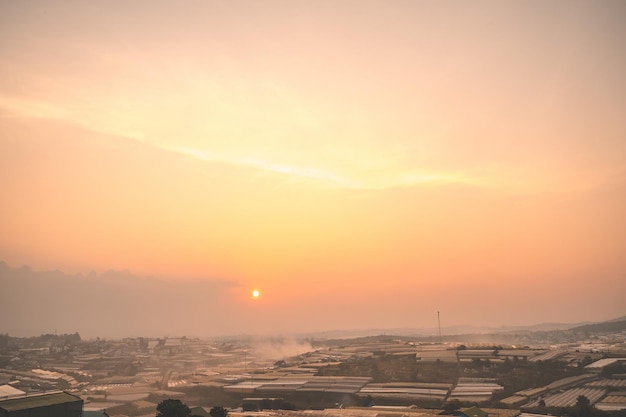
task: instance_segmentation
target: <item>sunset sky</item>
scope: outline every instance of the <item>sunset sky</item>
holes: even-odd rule
[[[220,310],[207,312],[231,317],[227,324],[203,327],[203,318],[194,316],[196,334],[435,326],[439,310],[443,325],[467,324],[492,326],[610,319],[626,314],[626,2],[620,1],[152,1],[0,1],[0,259],[14,269],[26,264],[35,271],[59,270],[72,275],[123,269],[154,283],[174,281],[182,287],[203,281],[229,284],[208,286],[220,300]],[[0,331],[10,328],[10,318],[2,317]]]

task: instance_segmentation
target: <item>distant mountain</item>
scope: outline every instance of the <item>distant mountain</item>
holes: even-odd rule
[[[542,323],[533,325],[525,326],[508,326],[503,328],[504,331],[512,332],[519,331],[548,331],[567,330],[576,327],[590,324],[594,324],[591,322],[582,322],[580,323]]]
[[[589,324],[594,324],[591,322],[585,322],[581,323],[543,323],[526,326],[508,326],[498,327],[476,326],[463,325],[442,327],[441,330],[442,341],[448,341],[452,340],[457,336],[461,336],[466,339],[469,335],[476,336],[488,336],[499,335],[510,336],[510,334],[552,331],[562,331]],[[294,337],[309,337],[321,339],[347,339],[378,336],[387,336],[410,337],[427,338],[437,342],[439,337],[439,332],[438,328],[431,328],[380,328],[341,330],[335,330],[315,332],[311,332],[304,334],[295,334]]]
[[[507,326],[499,327],[469,326],[465,325],[442,327],[441,332],[443,342],[459,339],[470,340],[498,341],[513,337],[514,338],[521,333],[574,331],[591,333],[598,332],[618,332],[626,330],[626,316],[599,323],[590,322],[574,323],[543,323],[525,326]],[[293,336],[309,337],[325,339],[346,339],[383,336],[414,337],[425,340],[438,341],[439,337],[439,332],[437,328],[389,328],[385,329],[377,328],[375,329],[341,330],[336,330],[295,335]]]
[[[622,318],[600,323],[588,324],[572,328],[571,331],[578,332],[585,332],[589,333],[602,332],[617,332],[626,331],[626,317],[622,317]]]

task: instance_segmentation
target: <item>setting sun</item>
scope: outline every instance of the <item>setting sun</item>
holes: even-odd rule
[[[256,299],[260,296],[260,294],[259,290],[253,290],[252,292],[252,296],[255,300]]]

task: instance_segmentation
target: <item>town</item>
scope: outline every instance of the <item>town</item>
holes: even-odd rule
[[[173,399],[188,406],[192,415],[207,416],[214,407],[224,408],[230,416],[422,416],[452,414],[474,417],[512,417],[520,415],[626,415],[626,319],[563,330],[474,335],[405,336],[383,335],[346,338],[265,338],[249,336],[209,339],[181,337],[82,340],[79,334],[48,334],[29,338],[0,335],[0,416],[10,416],[30,407],[61,407],[58,415],[95,416],[155,416],[158,404]]]

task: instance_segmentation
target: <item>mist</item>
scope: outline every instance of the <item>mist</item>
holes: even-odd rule
[[[77,331],[85,338],[145,336],[202,336],[223,334],[236,327],[237,316],[224,300],[227,293],[238,286],[237,282],[217,280],[202,280],[170,281],[153,278],[141,278],[127,271],[110,271],[99,273],[69,275],[59,271],[33,271],[29,267],[11,268],[5,263],[0,263],[0,330],[16,336],[28,336],[46,333],[73,333]]]
[[[268,339],[265,339],[253,341],[251,345],[256,357],[263,359],[280,359],[298,355],[306,352],[310,352],[314,350],[310,343],[299,340],[288,338],[272,338]]]

